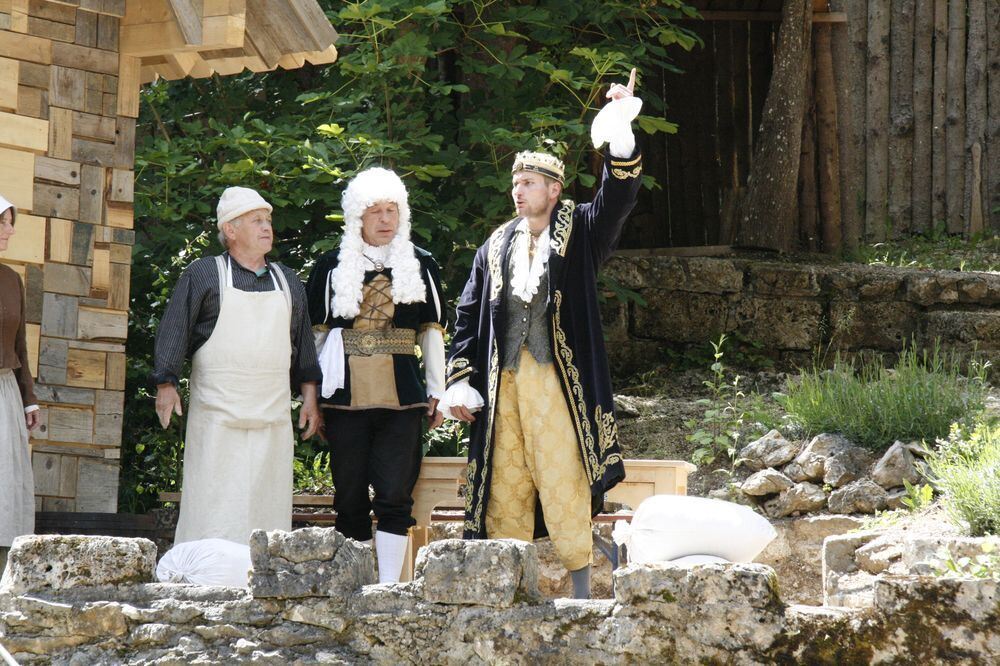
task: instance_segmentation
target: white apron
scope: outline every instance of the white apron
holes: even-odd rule
[[[216,537],[247,545],[252,529],[291,530],[293,471],[293,434],[290,413],[291,303],[288,285],[279,267],[270,269],[276,290],[269,292],[245,292],[232,287],[231,266],[225,258],[216,257],[220,283],[220,313],[212,335],[193,356],[183,472],[182,498],[175,543]]]

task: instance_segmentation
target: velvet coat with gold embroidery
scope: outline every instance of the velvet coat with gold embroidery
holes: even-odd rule
[[[575,429],[585,470],[590,481],[595,510],[599,510],[604,493],[624,478],[624,467],[617,434],[610,377],[598,302],[597,272],[616,248],[624,223],[634,206],[640,183],[641,159],[637,152],[626,160],[606,156],[600,189],[592,202],[576,205],[568,199],[557,204],[550,223],[551,248],[548,266],[549,276],[548,310],[554,364]],[[504,340],[503,330],[507,306],[504,287],[509,279],[507,256],[519,217],[499,227],[477,252],[470,276],[461,296],[446,374],[447,386],[466,378],[486,402],[473,424],[470,435],[465,531],[466,538],[486,538],[485,518],[491,480],[497,392]],[[536,536],[544,532],[543,524],[536,527]]]

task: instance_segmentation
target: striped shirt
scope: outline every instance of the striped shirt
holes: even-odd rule
[[[175,288],[157,331],[155,346],[155,368],[150,378],[151,384],[177,383],[186,359],[191,357],[211,336],[219,315],[219,279],[214,257],[205,257],[194,262],[184,270]],[[305,290],[297,273],[282,265],[269,263],[267,268],[278,267],[283,271],[291,292],[292,311],[290,331],[292,351],[290,378],[292,389],[297,392],[301,383],[322,381],[312,334]],[[245,292],[266,292],[275,290],[275,282],[267,270],[260,276],[231,259],[233,287]]]

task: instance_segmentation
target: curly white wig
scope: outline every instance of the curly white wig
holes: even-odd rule
[[[365,244],[362,238],[362,215],[367,208],[380,201],[392,201],[398,206],[399,222],[395,238],[389,243],[385,265],[392,268],[392,287],[393,303],[425,302],[426,287],[421,275],[420,265],[410,239],[410,213],[407,190],[401,179],[391,170],[375,167],[357,174],[349,183],[342,198],[345,225],[338,256],[338,264],[331,276],[331,312],[335,317],[354,318],[359,314],[363,293],[364,275],[370,264],[364,257]]]

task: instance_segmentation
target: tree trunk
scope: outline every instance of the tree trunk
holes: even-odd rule
[[[820,244],[820,224],[817,193],[816,160],[815,91],[813,68],[810,67],[807,76],[805,109],[802,124],[802,134],[798,178],[799,198],[798,196],[799,213],[798,220],[799,224],[798,235],[801,246],[811,252],[818,251]]]
[[[759,138],[756,144],[746,195],[739,203],[736,218],[738,222],[737,244],[743,247],[762,248],[787,251],[793,248],[796,238],[794,232],[797,220],[797,177],[805,99],[806,79],[811,61],[812,0],[788,0],[784,6],[781,25],[774,54],[774,70],[765,105]]]
[[[986,140],[987,108],[987,83],[986,78],[987,34],[985,2],[972,2],[969,7],[968,22],[968,53],[965,76],[966,98],[966,132],[965,175],[966,189],[963,205],[967,236],[980,233],[984,230],[985,210],[982,183],[982,147]]]
[[[837,122],[839,130],[840,178],[843,245],[845,249],[856,249],[863,238],[865,207],[866,134],[865,123],[866,93],[867,0],[830,0],[830,11],[847,12],[847,23],[833,26],[832,41],[837,101]]]
[[[965,183],[965,88],[964,84],[966,44],[966,0],[951,0],[949,4],[946,128],[947,155],[946,164],[947,189],[946,196],[947,218],[947,228],[950,233],[963,233],[965,229],[963,214]]]
[[[932,156],[932,112],[934,0],[917,0],[915,18],[913,97],[914,130],[912,192],[912,232],[926,232],[931,228]]]
[[[988,74],[988,107],[989,111],[987,132],[986,153],[984,157],[986,176],[986,191],[988,226],[994,233],[1000,233],[1000,2],[991,2],[987,10]]]
[[[842,247],[840,168],[837,116],[838,101],[834,78],[834,72],[831,46],[832,28],[830,24],[816,25],[814,37],[815,41],[815,105],[816,110],[818,185],[822,246],[824,252],[831,253],[839,251]]]
[[[866,117],[867,135],[866,203],[866,237],[876,241],[882,241],[886,239],[888,180],[888,144],[890,66],[889,55],[890,29],[890,16],[888,4],[874,0],[868,5],[868,80]]]
[[[932,190],[931,211],[933,228],[946,223],[947,217],[947,169],[946,113],[948,52],[948,0],[934,0],[934,64],[932,110]]]

